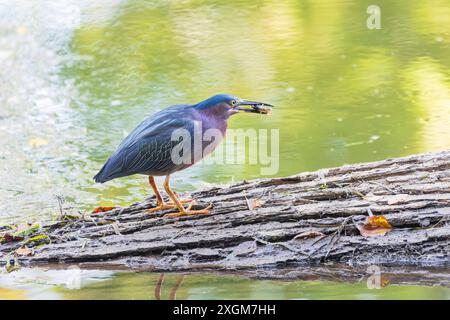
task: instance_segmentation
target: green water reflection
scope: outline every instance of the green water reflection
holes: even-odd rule
[[[166,274],[159,290],[157,285],[160,275],[148,273],[118,273],[111,279],[86,286],[79,290],[57,289],[64,299],[154,299],[158,296],[162,299],[291,299],[450,299],[450,289],[441,287],[399,286],[394,285],[378,289],[368,289],[365,282],[353,284],[334,282],[308,281],[292,281],[286,282],[278,281],[249,279],[237,276],[223,276],[211,274],[182,275]]]
[[[278,280],[260,280],[232,274],[200,273],[183,274],[171,273],[131,272],[99,270],[84,270],[80,273],[75,269],[30,269],[24,268],[8,277],[0,277],[0,299],[153,299],[175,300],[198,299],[352,299],[450,299],[450,288],[442,286],[427,286],[396,284],[405,282],[400,280],[396,282],[396,277],[389,277],[389,281],[382,281],[384,285],[379,289],[369,289],[367,285],[367,277],[363,277],[358,281],[351,283],[337,281],[301,280],[282,281]],[[411,278],[405,283],[410,283]]]

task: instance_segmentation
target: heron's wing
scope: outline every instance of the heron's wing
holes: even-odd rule
[[[172,150],[180,141],[172,141],[172,132],[178,129],[184,129],[191,132],[192,122],[184,119],[175,119],[162,123],[134,141],[124,149],[125,158],[124,167],[134,173],[159,172],[167,172],[174,164],[172,160]]]
[[[146,120],[131,133],[121,144],[115,153],[111,156],[97,176],[93,178],[99,182],[104,182],[119,177],[140,173],[159,172],[163,173],[168,171],[175,165],[172,160],[171,155],[172,149],[178,142],[172,140],[172,132],[178,129],[185,129],[192,133],[193,126],[193,122],[190,118],[178,113],[173,114],[167,114],[162,117],[152,117],[151,121]]]
[[[185,122],[186,117],[189,113],[188,109],[191,107],[188,105],[175,105],[162,110],[151,116],[147,118],[141,123],[122,141],[117,150],[119,150],[123,147],[132,145],[132,144],[140,141],[145,136],[164,131],[165,127],[176,127],[177,123],[183,126],[183,119]]]

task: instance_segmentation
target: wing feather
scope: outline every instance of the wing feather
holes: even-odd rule
[[[166,109],[145,120],[129,134],[119,146],[115,153],[111,156],[100,171],[94,178],[98,182],[105,182],[112,179],[139,173],[146,174],[153,174],[164,173],[174,169],[176,165],[172,162],[171,155],[172,149],[178,142],[171,139],[173,130],[183,128],[193,132],[193,121],[191,113],[185,111],[190,107],[181,105]]]

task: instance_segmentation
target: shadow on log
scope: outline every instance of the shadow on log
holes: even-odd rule
[[[191,193],[199,208],[214,204],[210,214],[169,219],[163,215],[175,211],[169,210],[156,214],[146,214],[146,209],[156,206],[154,199],[150,198],[143,202],[101,213],[85,215],[75,220],[63,220],[44,223],[38,232],[51,242],[37,247],[39,241],[9,242],[1,245],[0,254],[3,264],[8,254],[25,245],[34,248],[34,255],[17,257],[22,265],[32,265],[54,263],[84,263],[91,266],[115,265],[140,270],[181,271],[207,270],[249,271],[311,266],[331,262],[363,266],[375,264],[410,266],[414,265],[449,266],[450,227],[449,223],[450,203],[450,150],[368,163],[351,165],[305,173],[285,178],[255,180]],[[363,237],[357,228],[368,217],[368,210],[375,215],[384,215],[393,226],[392,231],[383,236]]]

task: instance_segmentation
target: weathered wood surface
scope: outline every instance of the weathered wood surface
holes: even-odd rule
[[[148,215],[145,210],[155,205],[154,198],[127,207],[85,217],[81,220],[50,222],[40,231],[49,235],[52,242],[36,249],[33,256],[20,258],[22,264],[57,263],[117,264],[132,268],[169,271],[206,269],[235,270],[276,269],[301,265],[310,265],[332,262],[359,265],[381,264],[388,265],[415,265],[448,266],[450,254],[450,151],[424,154],[369,163],[350,165],[283,178],[254,180],[192,193],[200,208],[212,203],[213,207],[210,214],[169,219],[163,216],[172,210]],[[360,234],[355,225],[365,222],[369,208],[374,215],[383,214],[393,226],[393,231],[383,236],[365,238]],[[10,243],[1,246],[0,260],[18,247],[21,243]],[[322,232],[325,236],[306,239],[297,235],[312,231]],[[259,204],[250,211],[249,204]]]

